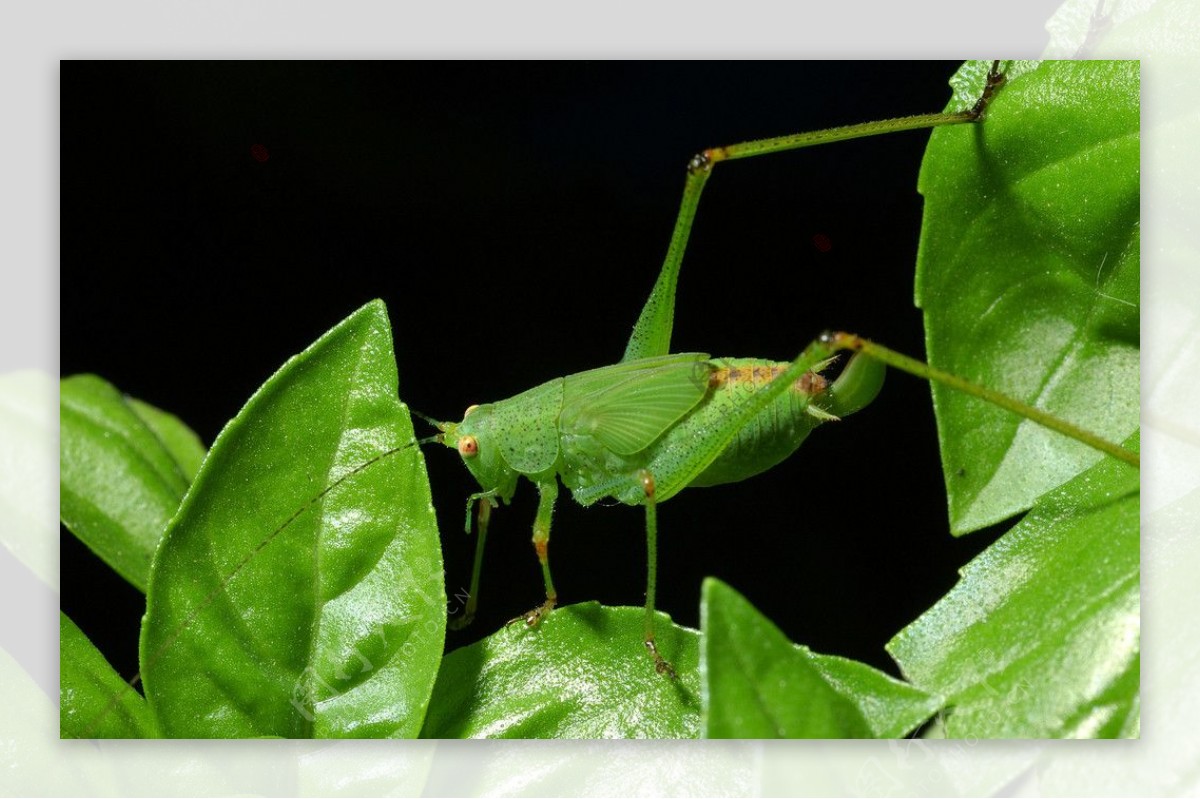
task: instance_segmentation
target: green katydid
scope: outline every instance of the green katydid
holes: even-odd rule
[[[497,501],[509,503],[522,476],[536,485],[540,496],[532,535],[545,586],[545,601],[519,619],[533,627],[556,606],[559,597],[551,575],[548,552],[551,522],[560,480],[585,507],[605,497],[646,508],[647,568],[644,643],[659,673],[675,674],[671,665],[657,650],[654,631],[657,531],[656,506],[686,488],[736,482],[769,469],[794,452],[816,425],[847,416],[873,401],[882,384],[884,363],[946,383],[1132,462],[1137,460],[1121,449],[1049,415],[848,334],[824,334],[791,363],[751,359],[712,358],[700,353],[669,354],[676,284],[701,192],[715,163],[888,132],[978,122],[1005,79],[995,61],[977,104],[960,113],[917,116],[743,143],[707,150],[692,159],[675,229],[661,273],[638,320],[621,363],[555,379],[504,401],[469,407],[461,423],[435,422],[444,445],[456,449],[482,489],[467,501],[467,529],[470,533],[472,505],[479,501],[478,538],[467,604],[454,626],[469,624],[477,606],[482,558],[490,511]],[[837,379],[829,382],[820,374],[842,349],[858,351]]]
[[[882,383],[883,369],[879,362],[858,358],[830,385],[819,375],[830,353],[816,346],[792,364],[750,359],[713,359],[697,353],[640,358],[551,381],[506,401],[470,408],[461,423],[441,423],[443,443],[457,450],[484,490],[470,499],[482,501],[481,510],[497,499],[509,502],[522,475],[535,483],[541,496],[532,538],[545,580],[546,601],[523,618],[533,626],[558,603],[548,561],[550,524],[560,480],[584,506],[609,496],[628,504],[645,504],[649,573],[647,581],[645,645],[654,656],[658,672],[674,673],[656,649],[653,628],[656,558],[656,506],[685,488],[739,481],[763,471],[791,454],[817,424],[851,414],[874,399]],[[469,621],[475,609],[482,556],[477,554],[464,621]],[[478,553],[486,535],[488,510],[480,514]]]

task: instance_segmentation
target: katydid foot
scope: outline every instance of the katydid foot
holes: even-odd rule
[[[654,671],[660,674],[664,674],[672,679],[676,679],[680,676],[674,670],[674,666],[663,656],[659,654],[659,645],[654,643],[654,638],[648,638],[642,643],[646,644],[646,649],[654,659]]]
[[[557,597],[549,597],[541,605],[522,615],[509,620],[505,625],[506,627],[522,621],[527,627],[534,627],[557,606]]]
[[[676,671],[671,663],[664,658],[658,651],[654,638],[648,638],[644,640],[645,647],[654,659],[655,665],[655,670],[658,674],[667,676],[671,679],[676,679],[677,675]]]

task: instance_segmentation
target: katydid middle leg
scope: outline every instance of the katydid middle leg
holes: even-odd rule
[[[646,587],[644,644],[654,660],[656,672],[673,678],[677,676],[674,667],[659,653],[655,635],[655,606],[657,559],[657,521],[656,516],[655,481],[652,473],[647,470],[640,470],[639,478],[645,497],[647,549],[647,582]]]
[[[646,514],[647,572],[645,607],[644,645],[654,660],[656,673],[676,677],[675,667],[659,652],[655,632],[655,616],[657,561],[657,504],[660,499],[667,499],[693,482],[731,445],[741,430],[766,409],[784,392],[793,388],[803,377],[827,362],[834,350],[827,341],[819,340],[809,345],[792,363],[760,391],[729,411],[723,407],[717,413],[707,417],[701,412],[680,423],[685,426],[698,425],[686,431],[687,446],[659,448],[652,452],[647,467],[637,471],[635,479]],[[867,403],[878,389],[877,381],[873,386],[865,383],[848,392],[859,395],[845,398],[850,412]],[[632,493],[623,501],[632,502]]]
[[[539,505],[534,524],[532,541],[542,570],[546,596],[543,603],[522,616],[509,620],[508,625],[522,620],[529,626],[534,626],[557,605],[557,593],[554,587],[549,566],[548,547],[553,511],[558,492],[558,486],[556,476],[552,474],[547,478],[537,482],[539,493]]]

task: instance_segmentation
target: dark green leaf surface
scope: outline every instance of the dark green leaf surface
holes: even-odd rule
[[[1113,737],[1135,734],[1138,728],[1139,648],[1139,476],[1136,469],[1108,458],[1046,497],[1017,526],[964,568],[961,581],[949,594],[891,641],[887,647],[913,685],[947,696],[946,734],[951,737],[1029,738],[1056,737]],[[1136,435],[1126,445],[1138,448]]]
[[[927,358],[932,364],[1045,409],[1115,442],[1137,430],[1139,415],[1139,70],[1138,62],[1044,62],[1015,64],[981,125],[941,128],[932,135],[918,185],[927,202],[918,263],[916,302],[925,312]],[[1030,507],[1038,497],[1098,461],[1098,452],[965,395],[935,384],[933,389],[953,531],[958,535],[1000,521]],[[969,62],[958,75],[952,109],[971,105],[978,95],[987,62]]]
[[[591,602],[555,609],[537,628],[529,629],[522,624],[505,627],[483,640],[448,654],[443,662],[422,736],[433,738],[695,738],[699,730],[698,633],[675,625],[663,614],[658,614],[656,633],[659,650],[679,672],[676,681],[658,674],[642,643],[645,613],[642,608],[607,607]]]
[[[930,717],[942,704],[935,697],[855,661],[812,653],[808,648],[792,644],[780,630],[731,587],[711,577],[705,581],[702,594],[702,657],[703,736],[710,738],[834,738],[903,736]]]
[[[104,657],[68,617],[60,611],[60,738],[131,738],[156,737],[156,730],[150,710],[142,696],[119,676]]]
[[[150,564],[159,541],[188,487],[191,455],[184,455],[185,464],[176,459],[177,441],[186,429],[177,419],[170,434],[173,444],[167,445],[144,419],[152,415],[168,416],[140,402],[140,408],[110,384],[95,375],[80,375],[62,379],[60,393],[60,463],[61,485],[60,513],[63,522],[80,540],[138,589],[145,592]]]
[[[413,440],[411,421],[399,400],[390,329],[382,302],[364,306],[273,375],[218,437],[155,558],[141,643],[142,669],[147,695],[166,735],[177,737],[413,736],[419,731],[444,643],[445,605],[439,542],[421,452],[414,446],[357,470],[377,455]],[[322,496],[322,491],[346,475],[351,476]]]
[[[189,483],[194,479],[199,470],[207,451],[198,435],[176,416],[135,398],[128,398],[130,405],[147,426],[153,431],[159,440],[171,455]]]

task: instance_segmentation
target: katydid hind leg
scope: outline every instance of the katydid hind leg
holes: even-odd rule
[[[702,190],[711,170],[711,164],[698,156],[689,163],[684,192],[665,260],[649,297],[638,318],[622,358],[623,362],[669,354],[674,315],[675,297],[679,272]]]
[[[716,164],[723,161],[759,156],[841,141],[909,130],[920,130],[980,121],[1005,80],[999,61],[993,61],[978,100],[973,107],[958,112],[923,114],[773,137],[707,149],[695,155],[688,163],[684,191],[664,262],[652,291],[636,322],[622,358],[622,362],[669,354],[673,325],[676,289],[680,269],[698,208],[701,194]]]
[[[958,376],[935,368],[919,360],[911,358],[865,338],[847,332],[825,332],[819,340],[836,349],[855,352],[854,362],[865,356],[878,363],[880,369],[885,364],[923,379],[939,383],[997,406],[1140,469],[1140,455],[1115,442],[1107,440],[1066,420],[987,387],[973,383]],[[866,381],[866,389],[861,385],[862,381],[855,379],[850,381],[855,397],[870,391],[870,380]],[[851,402],[848,390],[845,402]]]

